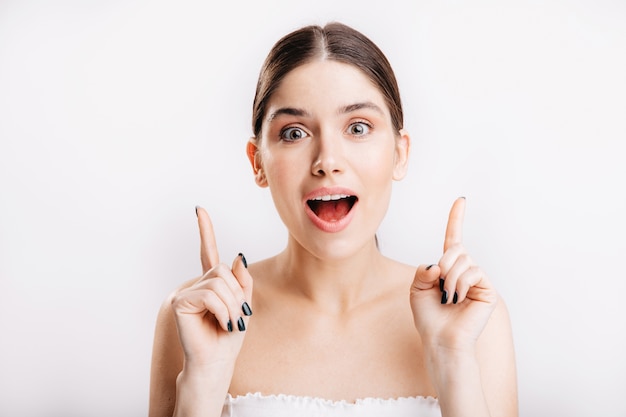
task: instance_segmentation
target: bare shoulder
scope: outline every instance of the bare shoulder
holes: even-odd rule
[[[387,263],[388,273],[391,277],[395,277],[399,285],[407,285],[407,292],[414,279],[417,268],[417,266],[412,265],[401,262],[391,258],[385,258]]]
[[[269,296],[270,298],[276,289],[281,286],[280,281],[281,274],[279,264],[277,261],[277,256],[262,259],[248,264],[248,270],[253,279],[253,302],[258,304],[262,299],[264,300]]]
[[[266,280],[270,279],[273,276],[277,269],[277,256],[267,258],[263,259],[248,264],[248,269],[256,282],[257,279]]]

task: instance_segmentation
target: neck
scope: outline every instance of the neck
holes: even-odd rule
[[[295,293],[314,304],[321,310],[333,313],[341,313],[347,311],[379,294],[383,284],[384,266],[386,259],[380,252],[377,247],[374,239],[349,256],[342,258],[323,258],[310,253],[291,238],[285,251],[278,256],[279,268],[285,281],[285,286]]]

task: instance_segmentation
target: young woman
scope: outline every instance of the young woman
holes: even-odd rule
[[[287,35],[276,43],[261,69],[253,109],[253,135],[246,147],[257,185],[269,188],[278,213],[289,231],[285,250],[271,258],[249,265],[241,253],[230,265],[220,262],[209,216],[205,210],[197,207],[203,274],[179,287],[164,303],[157,320],[151,377],[150,416],[429,416],[517,416],[516,370],[508,311],[482,269],[475,264],[462,245],[461,233],[466,199],[460,197],[452,205],[444,241],[443,255],[437,263],[416,267],[396,262],[379,252],[375,235],[388,207],[393,182],[405,176],[411,139],[403,127],[403,114],[394,74],[385,56],[366,36],[344,25],[335,22],[324,27],[308,26]]]

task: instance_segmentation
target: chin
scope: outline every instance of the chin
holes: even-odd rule
[[[354,256],[367,249],[369,245],[374,243],[374,235],[368,238],[352,236],[352,237],[344,236],[340,237],[335,234],[326,234],[325,236],[313,238],[309,235],[304,240],[300,242],[301,246],[315,257],[321,260],[334,262],[346,260]]]

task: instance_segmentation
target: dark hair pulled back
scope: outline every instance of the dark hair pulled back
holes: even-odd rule
[[[403,113],[399,91],[394,73],[388,60],[379,48],[368,38],[358,31],[342,23],[332,22],[323,27],[315,25],[305,26],[286,35],[275,44],[268,55],[261,69],[254,99],[252,125],[254,136],[259,140],[268,101],[284,77],[292,70],[315,59],[327,59],[355,66],[363,72],[380,90],[389,108],[392,124],[397,133],[403,126]]]

